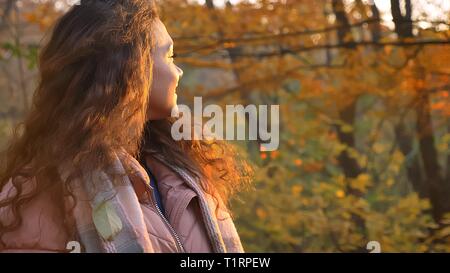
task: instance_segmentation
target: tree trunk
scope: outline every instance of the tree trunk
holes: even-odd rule
[[[424,174],[421,174],[421,170],[418,158],[414,158],[413,163],[407,167],[407,172],[414,189],[419,191],[419,196],[427,196],[432,206],[432,213],[434,218],[438,223],[441,219],[443,214],[450,211],[450,202],[447,200],[450,193],[450,181],[446,182],[441,171],[438,160],[438,153],[435,146],[434,133],[432,126],[432,120],[429,93],[422,88],[417,88],[416,93],[418,102],[414,110],[416,114],[416,135],[418,139],[420,154],[423,164]],[[396,33],[399,39],[413,38],[412,11],[412,5],[410,0],[405,0],[404,5],[405,14],[403,15],[401,11],[400,0],[391,0],[391,10]],[[408,155],[411,151],[414,140],[414,135],[398,131],[404,127],[401,123],[396,131],[401,150],[404,155]],[[423,69],[417,64],[417,74],[416,78],[423,81],[425,77]],[[407,146],[401,143],[409,143]]]
[[[449,183],[444,181],[444,177],[442,175],[442,171],[439,165],[438,158],[438,153],[436,149],[432,124],[432,120],[429,94],[423,90],[419,90],[419,101],[416,108],[417,118],[416,124],[420,150],[421,155],[426,176],[425,180],[429,194],[429,198],[433,208],[432,207],[433,216],[436,221],[439,221],[445,213],[450,211],[450,204],[449,200],[450,194],[449,187]]]
[[[412,18],[411,19],[412,12],[412,8],[411,1],[409,0],[405,0],[405,15],[403,15],[401,11],[400,0],[391,0],[391,11],[393,19],[393,21],[395,25],[395,31],[399,37],[400,38],[402,38],[413,37]]]
[[[346,13],[344,9],[344,5],[342,0],[332,0],[332,7],[334,15],[335,15],[337,24],[344,27],[340,27],[337,31],[337,38],[339,43],[349,43],[349,48],[355,47],[351,44],[354,40]],[[363,171],[356,159],[350,156],[347,151],[342,151],[338,157],[338,162],[343,171],[345,176],[350,179],[358,177]],[[355,122],[357,97],[356,99],[343,109],[339,109],[339,118],[347,124],[353,126]],[[343,131],[341,126],[337,125],[336,128],[339,141],[344,144],[349,148],[356,149],[354,135],[354,131],[349,132]],[[352,219],[365,238],[367,240],[367,231],[365,225],[365,220],[360,216],[352,213]],[[354,196],[362,197],[363,193],[358,190],[353,188],[348,185],[346,189],[347,193]],[[358,251],[365,251],[365,249],[358,249]]]

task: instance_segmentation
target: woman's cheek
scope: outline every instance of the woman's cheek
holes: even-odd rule
[[[175,92],[176,92],[177,83],[178,79],[176,73],[176,68],[171,64],[170,64],[166,66],[166,68],[164,78],[164,91],[166,113],[170,116],[171,111],[173,106],[174,107],[177,103],[177,96]]]
[[[176,88],[178,83],[178,72],[176,66],[172,63],[162,60],[158,60],[154,67],[152,88],[149,100],[150,112],[154,118],[162,118],[170,116],[173,107],[176,106],[177,102]]]

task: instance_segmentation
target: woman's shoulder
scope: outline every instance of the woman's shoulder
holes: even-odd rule
[[[0,208],[0,218],[2,239],[0,245],[0,252],[60,252],[65,251],[68,238],[66,229],[63,222],[65,218],[60,209],[52,200],[50,193],[47,191],[42,191],[29,201],[18,207],[17,211],[21,216],[20,226],[9,232],[5,230],[6,226],[11,225],[16,217],[12,206],[8,204]],[[11,178],[0,191],[0,202],[5,201],[12,197],[17,195],[17,189],[14,185]],[[36,185],[35,178],[31,178],[21,181],[22,189],[21,196],[25,196],[35,189]]]

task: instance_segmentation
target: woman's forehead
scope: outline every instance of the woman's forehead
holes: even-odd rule
[[[173,41],[168,32],[164,24],[158,19],[157,19],[154,24],[154,37],[156,44],[157,49],[167,50],[170,48],[173,43]]]

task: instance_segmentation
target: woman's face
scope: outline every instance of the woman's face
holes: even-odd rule
[[[183,71],[179,67],[175,65],[173,57],[173,41],[162,22],[158,18],[154,24],[154,29],[155,49],[152,54],[153,62],[153,78],[150,92],[148,114],[147,116],[149,120],[154,120],[163,119],[170,116],[172,108],[177,105],[177,98],[176,89],[179,79],[183,75]]]

